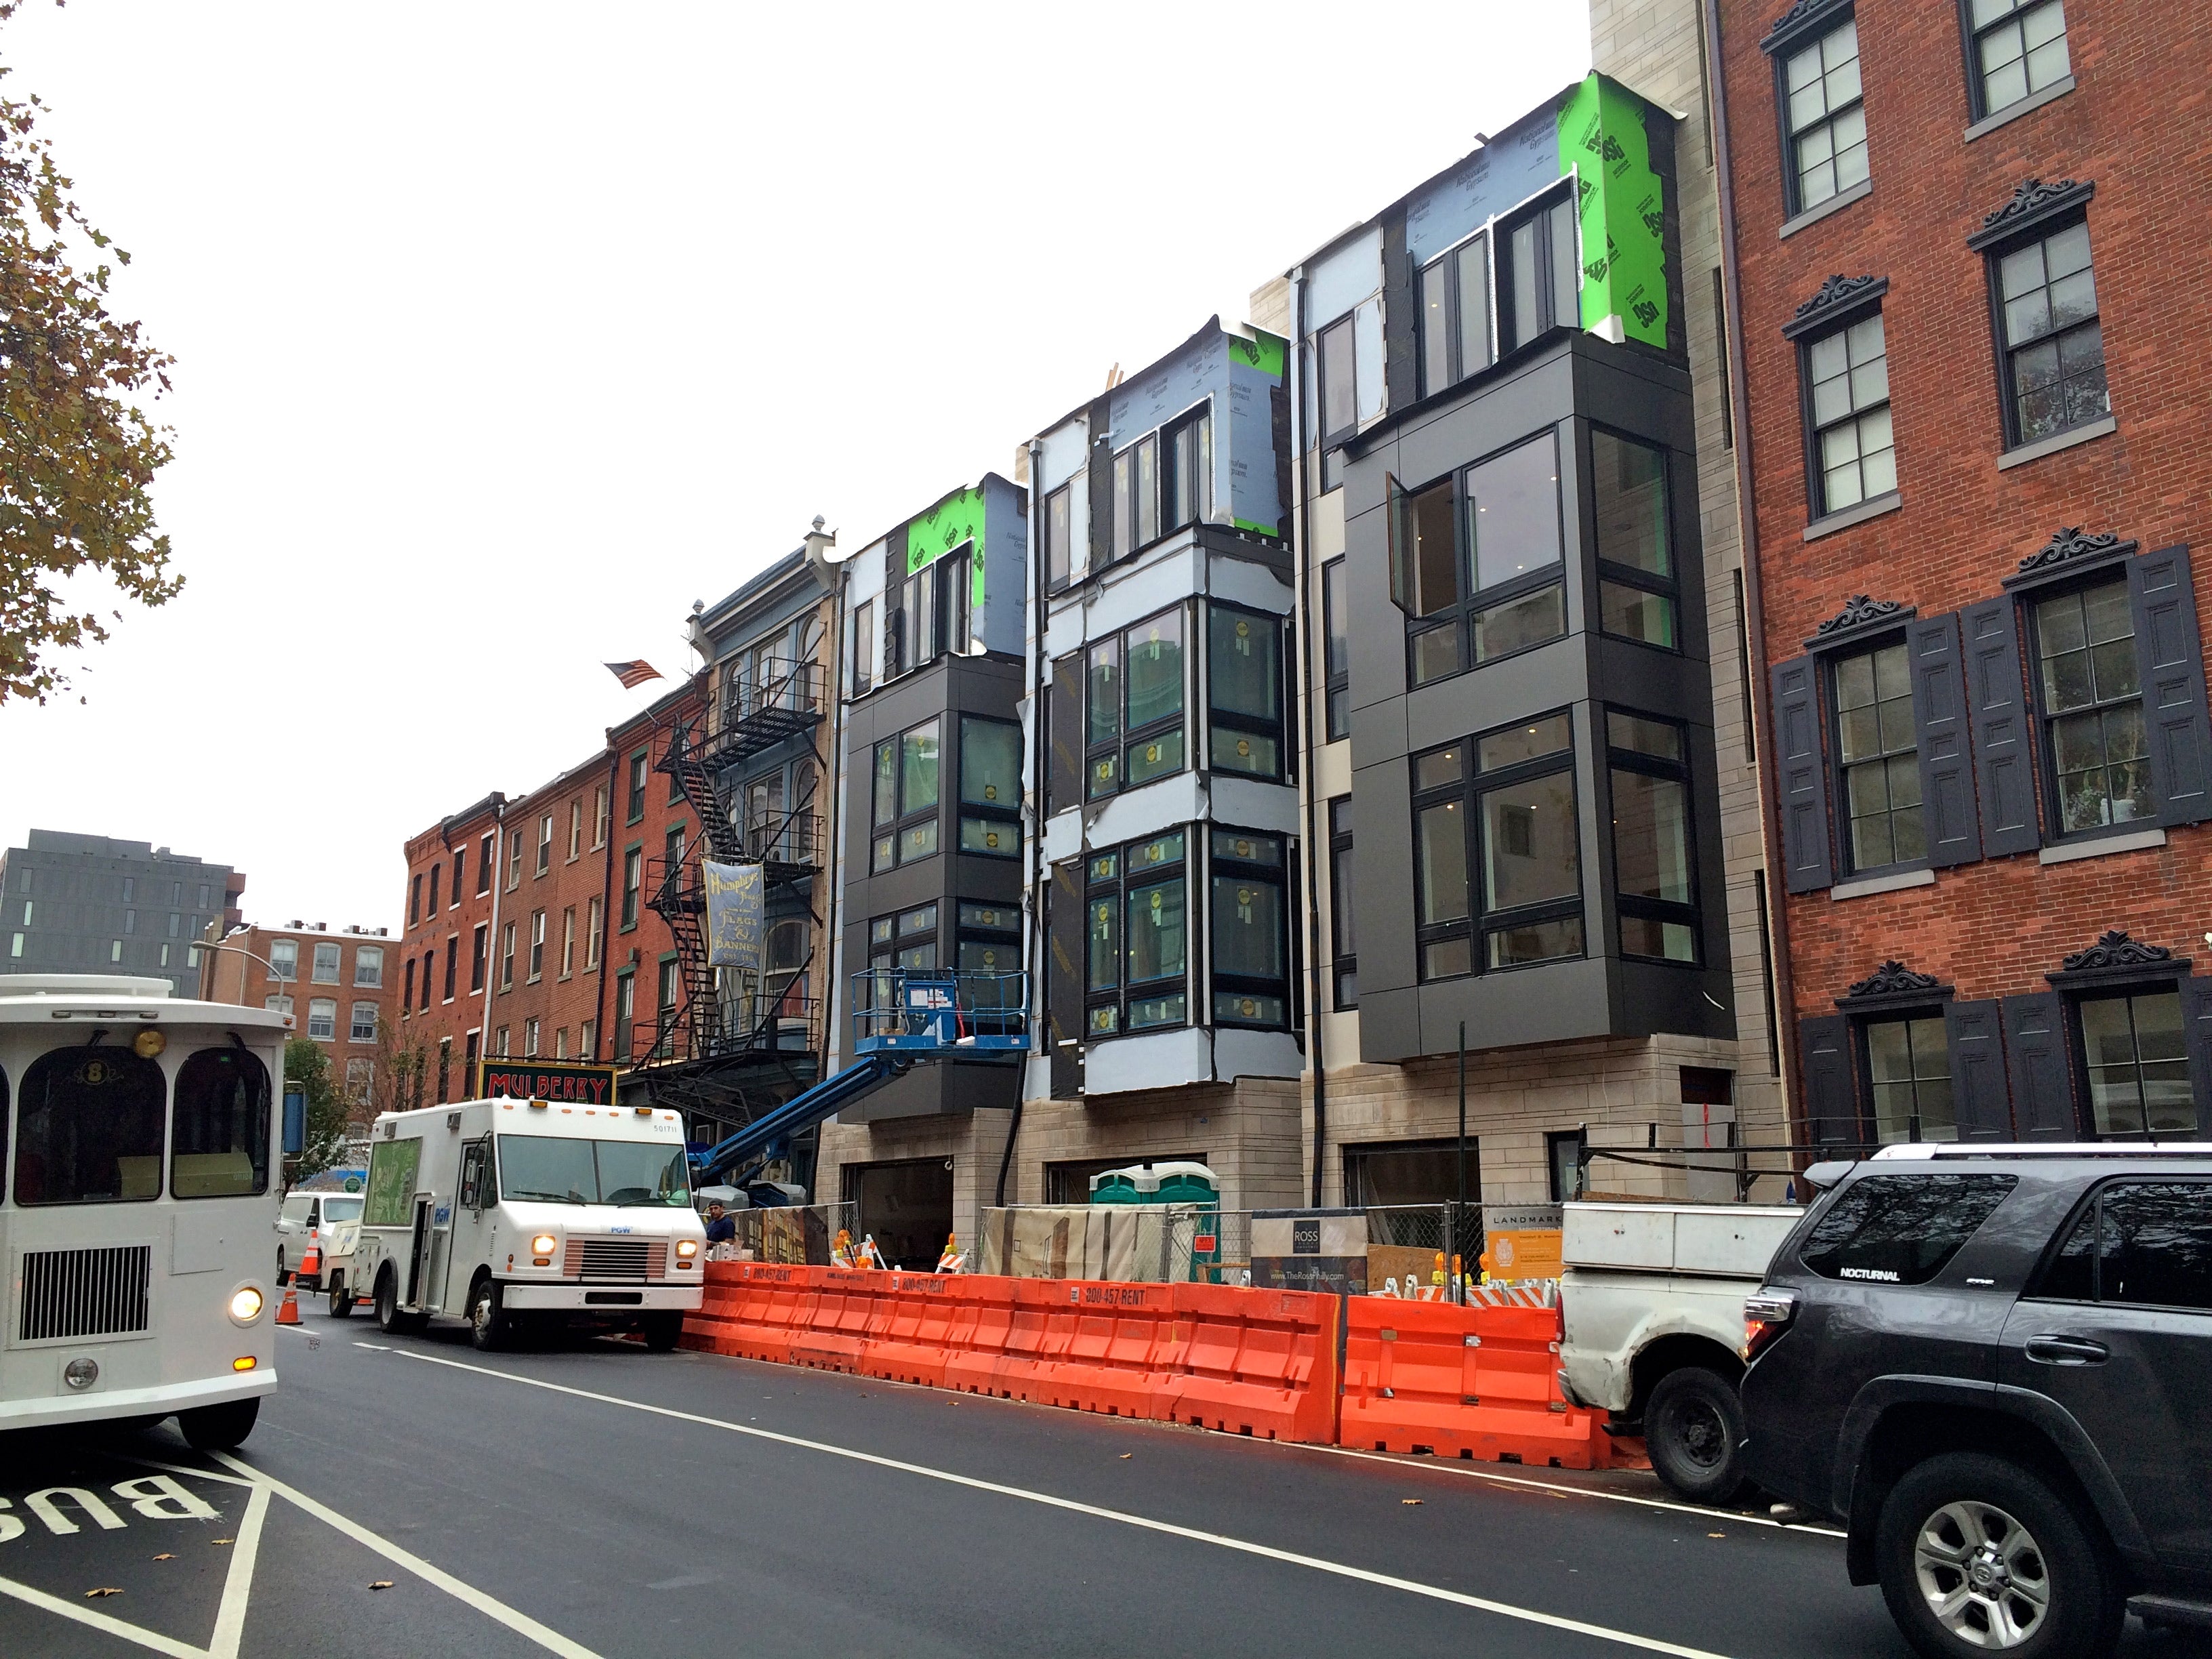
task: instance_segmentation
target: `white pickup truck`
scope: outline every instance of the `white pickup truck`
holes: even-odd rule
[[[1561,1299],[1564,1318],[1560,1380],[1571,1401],[1609,1413],[1614,1431],[1643,1432],[1655,1472],[1677,1493],[1700,1502],[1724,1501],[1741,1487],[1743,1419],[1738,1396],[1746,1297],[1759,1289],[1768,1261],[1806,1212],[1799,1206],[1571,1201],[1565,1206]]]

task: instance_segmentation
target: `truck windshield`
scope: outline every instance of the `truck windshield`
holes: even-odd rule
[[[500,1134],[499,1190],[503,1198],[571,1203],[690,1207],[690,1200],[683,1147],[640,1142]]]

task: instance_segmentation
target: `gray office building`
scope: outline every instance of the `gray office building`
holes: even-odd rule
[[[106,973],[166,978],[175,993],[197,986],[195,942],[209,922],[220,917],[227,927],[237,924],[245,876],[228,866],[138,842],[33,829],[25,845],[0,852],[0,973]]]

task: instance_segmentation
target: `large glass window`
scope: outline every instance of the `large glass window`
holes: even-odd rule
[[[1815,515],[1835,512],[1895,490],[1897,482],[1882,318],[1878,313],[1811,342],[1805,349],[1805,368],[1814,429]]]
[[[1978,88],[1978,114],[1992,114],[2058,82],[2071,72],[2062,0],[1971,0],[1973,71]]]
[[[1092,855],[1086,864],[1088,980],[1091,988],[1085,1031],[1093,1037],[1182,1024],[1188,1018],[1187,973],[1188,945],[1185,833],[1181,830],[1110,853]]]
[[[872,868],[876,872],[935,855],[939,849],[939,754],[941,721],[934,718],[875,744],[872,777]]]
[[[1489,301],[1488,236],[1479,234],[1424,267],[1420,274],[1422,374],[1421,395],[1429,396],[1488,366],[1492,360]]]
[[[174,1092],[171,1152],[171,1192],[179,1199],[258,1194],[267,1191],[271,1093],[268,1071],[251,1052],[240,1047],[202,1049],[189,1056],[179,1071]]]
[[[2033,610],[2045,745],[2045,765],[2062,835],[2150,818],[2154,813],[2132,610],[2127,580],[2122,577],[2040,600]]]
[[[1319,442],[1323,450],[1338,445],[1358,428],[1358,416],[1355,361],[1354,315],[1346,315],[1318,331],[1316,352],[1320,413]]]
[[[1923,860],[1927,854],[1923,815],[1922,783],[1911,691],[1907,646],[1901,640],[1837,660],[1832,672],[1836,708],[1836,741],[1850,867],[1855,872]]]
[[[144,1200],[160,1197],[167,1087],[160,1064],[125,1048],[73,1044],[42,1054],[25,1073],[18,1100],[14,1190],[19,1206]]]
[[[1602,629],[1608,634],[1669,649],[1677,647],[1677,578],[1672,556],[1666,462],[1660,449],[1600,429],[1592,430],[1593,491],[1600,574],[1600,608]]]
[[[2111,410],[2087,226],[2077,222],[2055,233],[1995,255],[2004,349],[2002,366],[2005,386],[2008,440],[2014,444],[2026,444],[2104,418]]]
[[[1179,607],[1157,615],[1091,647],[1089,657],[1087,793],[1094,799],[1181,770],[1185,763],[1183,612]]]
[[[1584,952],[1570,719],[1563,711],[1413,757],[1414,846],[1421,977],[1431,979],[1521,966]]]
[[[1791,163],[1790,210],[1799,213],[1820,204],[1868,179],[1867,137],[1855,19],[1847,21],[1786,58],[1783,70],[1785,119]]]
[[[1008,974],[1020,969],[1020,911],[1013,906],[963,901],[958,902],[957,916],[957,968],[963,974]]]
[[[1563,533],[1555,436],[1549,431],[1443,481],[1413,494],[1396,492],[1391,526],[1395,598],[1407,614],[1411,682],[1419,686],[1565,634]]]
[[[1869,1022],[1863,1028],[1875,1135],[1879,1143],[1955,1140],[1957,1131],[1945,1021],[1939,1012]]]
[[[1282,625],[1279,619],[1267,613],[1242,611],[1217,604],[1210,605],[1208,675],[1211,710],[1209,754],[1212,769],[1275,781],[1284,775],[1282,670]]]
[[[1282,1029],[1290,1024],[1290,987],[1283,844],[1278,838],[1217,828],[1211,832],[1212,1016],[1216,1023]]]
[[[1683,728],[1674,723],[1610,709],[1607,714],[1613,834],[1620,945],[1623,955],[1684,963],[1698,960],[1699,943],[1687,767]]]
[[[1072,575],[1073,559],[1071,486],[1064,485],[1046,497],[1043,506],[1041,527],[1045,546],[1045,567],[1048,588],[1055,590],[1065,586]]]
[[[1500,310],[1497,329],[1501,355],[1531,343],[1553,326],[1579,327],[1579,260],[1574,198],[1562,195],[1538,205],[1499,228],[1497,288]]]
[[[1115,457],[1115,552],[1117,558],[1138,550],[1167,534],[1210,515],[1212,505],[1212,439],[1210,415],[1201,409],[1139,440]]]
[[[1346,559],[1338,558],[1322,566],[1322,597],[1326,692],[1325,738],[1331,742],[1348,737],[1350,682],[1349,617]]]
[[[2089,1101],[2095,1133],[2106,1138],[2192,1136],[2197,1123],[2189,1077],[2179,994],[2171,990],[2084,1000],[2076,1005]]]
[[[1021,730],[1018,725],[963,714],[960,718],[961,849],[967,852],[1010,859],[1018,854],[1020,841],[1019,806],[1021,799]]]

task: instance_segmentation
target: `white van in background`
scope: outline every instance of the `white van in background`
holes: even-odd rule
[[[374,1128],[365,1205],[348,1284],[371,1291],[380,1325],[389,1334],[419,1330],[433,1313],[466,1316],[477,1347],[495,1348],[519,1326],[638,1331],[656,1352],[675,1346],[684,1315],[702,1304],[705,1228],[692,1206],[682,1122],[675,1111],[500,1098],[380,1115]]]

